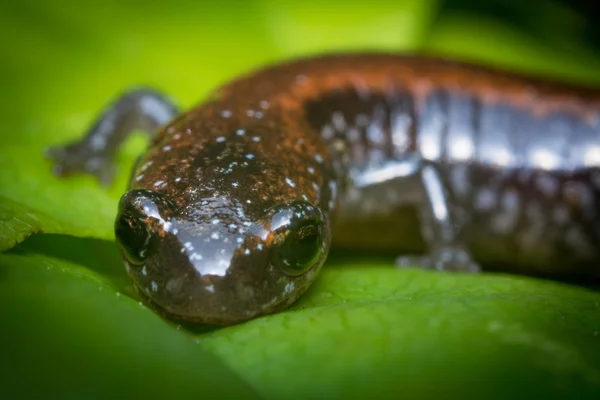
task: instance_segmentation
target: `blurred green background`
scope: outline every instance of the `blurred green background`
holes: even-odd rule
[[[435,398],[446,396],[502,398],[534,396],[600,398],[600,294],[594,290],[527,278],[490,274],[471,276],[392,269],[388,259],[354,259],[341,255],[331,260],[318,283],[292,310],[229,328],[214,330],[190,330],[165,322],[137,302],[114,248],[111,224],[133,160],[146,143],[138,136],[129,141],[119,160],[120,179],[108,190],[89,177],[56,180],[43,156],[44,147],[77,138],[105,103],[127,86],[147,83],[173,95],[184,106],[191,106],[227,80],[265,64],[301,55],[347,50],[421,51],[587,84],[600,85],[600,8],[595,1],[406,0],[388,1],[190,1],[92,0],[84,3],[70,0],[0,2],[0,252],[0,397],[56,397],[63,398],[237,396],[264,398]]]

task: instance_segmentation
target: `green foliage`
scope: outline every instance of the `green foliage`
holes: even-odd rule
[[[222,82],[265,63],[302,54],[344,49],[426,50],[491,61],[501,65],[588,82],[598,81],[599,58],[573,41],[548,43],[509,29],[500,22],[462,14],[438,15],[438,1],[396,1],[374,0],[364,4],[342,1],[279,2],[275,0],[207,2],[180,0],[166,8],[157,2],[96,0],[81,5],[73,0],[25,1],[0,3],[0,75],[3,79],[0,103],[0,252],[0,316],[3,344],[0,360],[0,393],[66,398],[125,396],[167,397],[260,396],[267,398],[341,398],[377,395],[418,397],[461,396],[471,397],[546,396],[596,397],[600,391],[600,296],[596,291],[538,280],[495,275],[458,275],[394,269],[387,263],[370,259],[332,262],[315,285],[291,310],[229,328],[190,330],[172,325],[138,304],[112,242],[112,225],[117,203],[135,156],[143,150],[145,138],[134,137],[119,156],[119,179],[107,190],[90,177],[54,178],[43,149],[78,137],[105,103],[126,87],[143,82],[172,94],[184,106],[191,106]]]

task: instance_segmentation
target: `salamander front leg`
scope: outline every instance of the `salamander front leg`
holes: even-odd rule
[[[415,206],[418,208],[420,218],[422,235],[428,247],[428,253],[424,255],[404,255],[397,258],[396,263],[397,267],[420,267],[428,269],[476,272],[480,271],[480,267],[473,259],[470,253],[458,235],[461,225],[456,215],[456,210],[452,206],[450,193],[439,171],[439,165],[430,162],[415,155],[389,165],[376,171],[362,175],[357,181],[358,187],[362,184],[374,185],[393,179],[399,185],[403,184],[407,187],[415,187],[419,192]],[[410,196],[413,202],[415,196]]]
[[[398,267],[419,266],[429,269],[477,272],[481,269],[472,258],[469,252],[457,236],[460,229],[460,224],[451,205],[449,192],[440,174],[438,165],[425,161],[420,161],[416,170],[416,178],[420,181],[420,185],[423,191],[423,200],[417,206],[420,213],[422,234],[429,248],[429,254],[422,256],[406,255],[397,258],[396,263]]]
[[[153,90],[139,88],[124,93],[99,116],[87,132],[81,139],[62,146],[52,147],[47,150],[46,156],[54,161],[54,174],[61,176],[82,173],[96,176],[103,185],[108,186],[113,180],[115,174],[114,163],[115,156],[124,140],[135,130],[141,130],[152,136],[159,127],[169,122],[178,112],[177,107],[165,96]]]

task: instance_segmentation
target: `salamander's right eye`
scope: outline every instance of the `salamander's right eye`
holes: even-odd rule
[[[117,242],[124,256],[133,264],[142,264],[151,254],[154,245],[153,234],[143,218],[143,216],[135,216],[130,213],[125,212],[118,217],[115,223],[115,234]]]
[[[157,232],[165,222],[166,216],[173,207],[172,203],[162,194],[146,189],[135,189],[127,192],[122,197],[119,204],[119,210],[114,226],[117,243],[121,251],[130,263],[140,265],[156,251],[159,238]]]

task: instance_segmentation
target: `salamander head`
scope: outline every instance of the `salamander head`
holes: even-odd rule
[[[146,303],[168,317],[184,321],[217,324],[231,324],[283,309],[297,299],[316,277],[326,257],[330,243],[329,219],[318,209],[302,199],[274,205],[254,216],[241,205],[225,198],[206,198],[184,208],[178,208],[166,194],[146,189],[131,189],[121,199],[115,225],[115,231],[118,247],[136,287]]]

